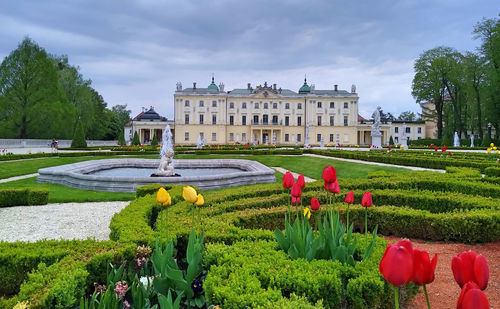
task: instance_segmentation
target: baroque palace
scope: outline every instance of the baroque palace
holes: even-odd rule
[[[339,89],[337,85],[333,85],[332,89],[322,90],[315,89],[315,85],[309,85],[306,79],[297,92],[280,88],[275,84],[270,85],[266,82],[254,87],[248,82],[247,88],[224,91],[224,83],[217,85],[212,76],[212,82],[205,88],[197,87],[195,82],[191,88],[183,88],[181,82],[177,83],[174,95],[175,117],[173,123],[158,115],[152,108],[148,111],[145,110],[125,126],[125,139],[131,141],[134,131],[138,133],[141,143],[148,143],[155,133],[159,139],[166,124],[170,124],[173,133],[175,144],[197,144],[200,136],[206,144],[243,144],[318,145],[324,144],[365,145],[371,144],[371,121],[366,120],[358,114],[359,97],[353,84],[350,91]],[[381,124],[382,142],[387,145],[391,135],[398,144],[402,123],[388,122]],[[405,128],[407,139],[426,138],[424,122],[407,122]]]

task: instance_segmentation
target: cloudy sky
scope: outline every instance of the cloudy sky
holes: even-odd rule
[[[78,65],[85,78],[92,80],[94,88],[102,94],[108,105],[127,104],[134,117],[145,106],[154,106],[159,113],[170,118],[173,116],[173,95],[177,80],[189,88],[195,80],[199,88],[208,86],[213,72],[217,83],[224,82],[227,90],[244,87],[249,82],[254,85],[266,82],[297,91],[305,77],[319,89],[332,89],[335,83],[339,88],[349,90],[352,84],[356,84],[360,99],[360,114],[368,116],[377,105],[394,114],[407,110],[420,111],[411,94],[414,60],[425,50],[441,45],[454,47],[460,51],[473,50],[480,44],[471,35],[474,25],[484,17],[496,18],[500,12],[500,0],[370,0],[350,1],[324,0],[251,1],[203,0],[162,1],[158,0],[122,1],[57,1],[21,0],[0,2],[0,60],[8,55],[25,36],[29,36],[50,53],[68,55],[71,64]]]

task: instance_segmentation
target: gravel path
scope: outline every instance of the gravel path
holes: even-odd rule
[[[35,174],[30,174],[18,176],[2,179],[0,179],[0,183],[4,183],[8,182],[15,181],[28,178],[35,177],[39,175],[38,173],[33,173]]]
[[[70,203],[51,204],[38,206],[21,206],[0,208],[0,241],[6,241],[10,242],[19,241],[35,241],[43,239],[81,239],[94,238],[97,240],[109,240],[109,224],[112,217],[115,213],[119,212],[131,202],[127,201],[119,201],[117,202]]]

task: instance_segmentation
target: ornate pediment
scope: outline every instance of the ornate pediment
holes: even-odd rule
[[[281,89],[276,89],[276,85],[270,86],[269,87],[266,81],[263,86],[258,86],[254,89],[252,94],[251,97],[255,98],[266,99],[281,98],[282,96],[280,95]]]

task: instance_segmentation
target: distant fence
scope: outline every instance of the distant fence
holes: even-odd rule
[[[52,140],[50,139],[0,139],[0,148],[45,148],[51,146]],[[117,146],[118,144],[116,140],[87,140],[87,146]],[[71,140],[58,140],[58,147],[71,147]]]

